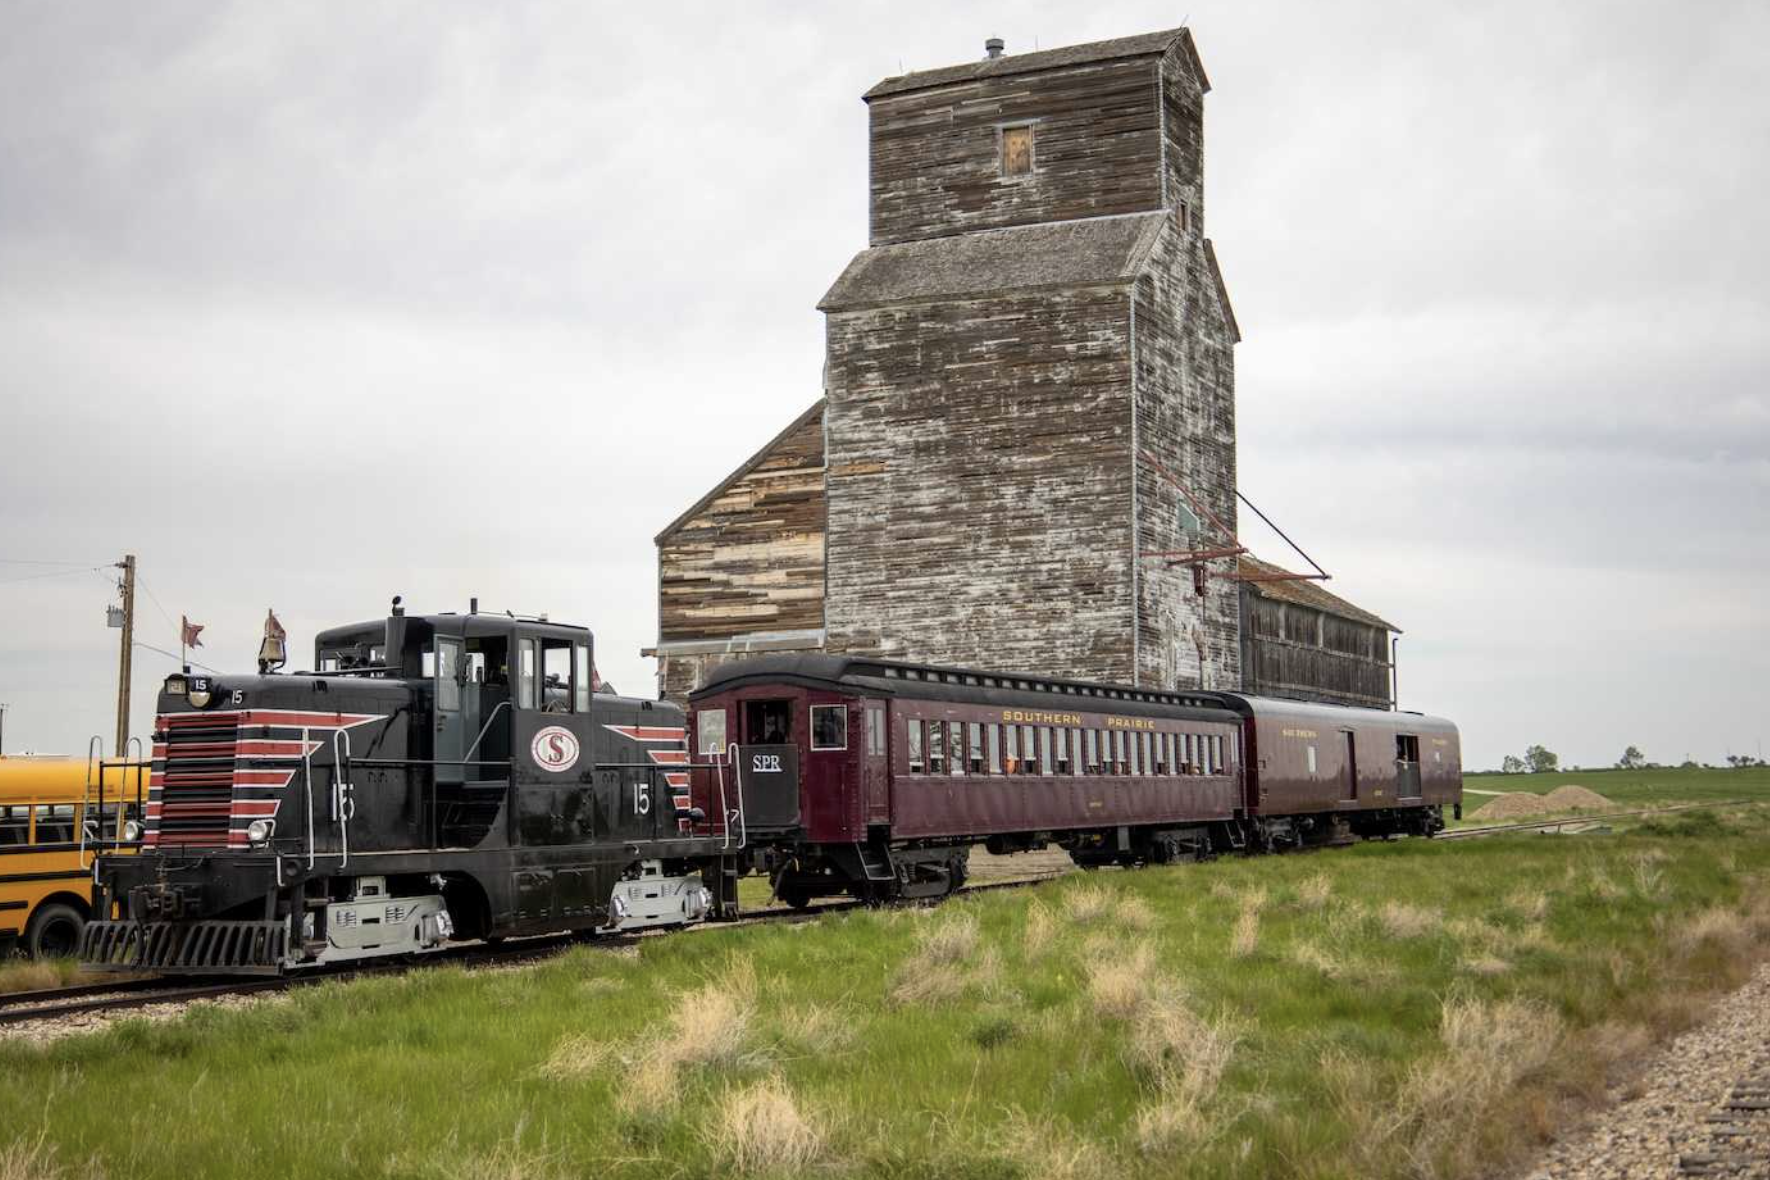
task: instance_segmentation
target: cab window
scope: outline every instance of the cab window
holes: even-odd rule
[[[542,641],[541,661],[542,665],[541,707],[545,712],[562,713],[570,711],[572,694],[572,644],[568,641],[550,639]]]
[[[537,661],[536,642],[532,639],[519,640],[517,678],[517,709],[536,709]]]
[[[589,648],[587,644],[577,644],[573,646],[574,660],[573,674],[574,696],[574,710],[580,713],[588,713],[590,709],[592,687],[592,675]],[[724,712],[720,712],[721,722]]]

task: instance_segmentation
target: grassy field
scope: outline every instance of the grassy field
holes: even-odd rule
[[[1465,775],[1465,788],[1477,791],[1525,791],[1543,795],[1561,785],[1582,785],[1623,806],[1638,807],[1677,802],[1701,802],[1747,798],[1770,798],[1770,766],[1744,769],[1715,769],[1595,770],[1509,775],[1494,773]],[[1466,800],[1466,811],[1478,807],[1485,797],[1475,794]]]
[[[470,972],[453,969],[306,990],[244,1009],[203,1008],[169,1023],[138,1020],[45,1046],[0,1041],[0,1177],[302,1175],[466,1178],[765,1174],[844,1177],[1489,1176],[1542,1138],[1568,1109],[1597,1099],[1651,1043],[1699,1018],[1705,997],[1741,981],[1770,927],[1770,825],[1757,809],[1745,813],[1677,815],[1612,836],[1504,838],[1450,845],[1408,841],[1309,855],[1073,876],[1026,890],[980,895],[928,910],[853,911],[809,925],[722,929],[646,940],[637,952],[583,948],[535,968]]]

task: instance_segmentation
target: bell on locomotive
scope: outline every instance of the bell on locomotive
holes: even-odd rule
[[[179,673],[167,678],[158,697],[149,792],[140,855],[100,859],[98,915],[83,935],[79,957],[90,968],[198,973],[270,973],[380,957],[433,953],[452,942],[567,931],[589,932],[698,923],[716,908],[708,886],[733,854],[732,838],[692,804],[683,715],[668,702],[622,697],[596,678],[593,634],[580,627],[506,613],[407,615],[396,598],[386,619],[319,632],[311,671],[276,672],[285,655],[283,628],[270,615],[255,674]]]

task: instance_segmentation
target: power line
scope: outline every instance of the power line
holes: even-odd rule
[[[138,640],[133,643],[135,647],[146,649],[179,662],[180,657],[174,653],[147,643]],[[220,674],[219,670],[190,658],[187,655],[182,662],[215,674]]]
[[[103,569],[105,565],[96,565],[88,567],[68,569],[54,570],[7,579],[0,579],[0,585],[16,584],[29,581],[75,575],[87,572],[97,572]]]
[[[28,559],[12,559],[0,558],[0,564],[86,567],[98,564],[87,562],[53,561]]]

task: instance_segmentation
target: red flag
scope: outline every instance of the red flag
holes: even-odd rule
[[[204,629],[204,625],[191,623],[186,616],[181,616],[181,622],[182,632],[181,641],[184,647],[194,647],[202,645],[199,638],[200,632]]]
[[[265,637],[279,641],[286,640],[286,631],[274,614],[274,610],[269,610],[267,614],[267,619],[265,625]]]

